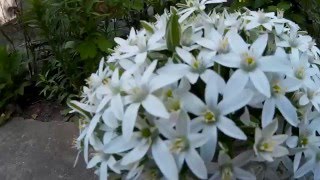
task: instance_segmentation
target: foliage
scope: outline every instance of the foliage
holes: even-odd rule
[[[320,145],[319,141],[320,123],[320,51],[309,34],[299,31],[300,27],[294,22],[283,17],[282,11],[274,12],[252,11],[248,9],[244,11],[230,12],[220,6],[206,13],[206,5],[221,2],[225,0],[188,0],[158,17],[155,23],[143,22],[143,28],[139,30],[132,29],[127,38],[115,37],[116,46],[109,57],[101,60],[97,71],[88,78],[80,100],[71,101],[68,106],[81,115],[80,134],[75,146],[83,153],[88,168],[95,168],[101,180],[118,175],[120,179],[253,179],[316,179],[320,179]]]
[[[286,18],[290,19],[294,19],[296,23],[298,23],[302,29],[307,31],[314,36],[318,43],[320,43],[320,0],[234,0],[230,7],[233,9],[238,9],[242,7],[246,7],[252,9],[258,10],[259,9],[263,9],[267,11],[271,11],[284,10],[285,14],[284,14]]]
[[[128,27],[132,26],[136,27],[140,26],[140,20],[150,20],[148,14],[159,11],[163,11],[164,8],[174,3],[176,0],[146,0],[120,0],[62,0],[30,0],[28,11],[24,18],[26,23],[29,27],[34,28],[40,33],[40,41],[49,46],[51,52],[53,61],[59,61],[59,69],[55,69],[52,62],[46,61],[43,68],[38,85],[50,92],[49,97],[58,97],[65,92],[77,94],[83,83],[83,79],[89,75],[96,67],[101,58],[106,56],[110,53],[108,49],[114,46],[114,37],[119,36],[126,36],[129,31]],[[58,81],[69,82],[65,84],[64,92],[60,92],[63,89],[57,88]],[[59,73],[60,77],[65,78],[64,80],[53,77],[55,73]],[[44,78],[49,81],[52,83],[44,83]],[[47,86],[55,86],[49,88]]]
[[[12,113],[12,109],[7,109],[9,104],[13,103],[20,97],[24,95],[24,89],[31,84],[28,79],[27,63],[23,62],[21,57],[19,53],[15,52],[8,52],[6,48],[2,46],[0,49],[0,112],[1,116],[0,121],[0,125],[4,121],[9,118],[11,113]]]

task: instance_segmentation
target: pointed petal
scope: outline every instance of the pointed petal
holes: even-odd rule
[[[107,162],[102,162],[100,167],[99,170],[100,170],[99,174],[99,178],[100,180],[104,180],[108,179],[108,168],[107,164],[108,166]]]
[[[182,60],[186,63],[190,65],[192,65],[193,59],[194,61],[194,56],[189,52],[184,49],[177,47],[176,50],[177,53]]]
[[[198,178],[203,179],[207,179],[207,170],[203,160],[195,149],[190,149],[186,156],[186,162],[189,168]]]
[[[123,119],[124,113],[124,108],[123,110],[124,105],[123,105],[121,96],[122,95],[118,94],[112,98],[111,101],[111,108],[116,118],[120,119],[121,120]]]
[[[312,160],[310,160],[308,161],[304,164],[295,172],[294,176],[295,178],[299,178],[303,176],[312,170],[315,164],[314,164]]]
[[[232,74],[232,75],[228,81],[225,89],[223,93],[223,96],[226,97],[230,97],[234,95],[234,92],[238,92],[242,91],[245,87],[249,79],[249,78],[248,74],[243,71],[239,69]]]
[[[275,110],[275,101],[274,103],[273,99],[267,99],[264,103],[264,104],[262,112],[262,128],[264,128],[272,122],[274,116]]]
[[[276,99],[276,106],[284,117],[292,126],[297,127],[297,126],[299,123],[297,115],[296,109],[291,103],[285,96],[281,96]]]
[[[266,76],[260,69],[256,69],[255,71],[249,73],[249,74],[251,81],[257,90],[261,93],[268,97],[272,96],[271,95],[270,89],[270,85],[268,80]]]
[[[124,116],[122,124],[122,132],[125,139],[129,140],[131,138],[134,128],[137,117],[138,112],[140,105],[140,103],[135,103],[128,106],[124,115]]]
[[[103,160],[102,156],[97,155],[95,156],[89,161],[87,165],[87,169],[93,168],[95,166]]]
[[[218,139],[217,128],[215,127],[211,127],[213,128],[209,128],[203,131],[206,135],[207,133],[208,139],[207,143],[202,146],[201,146],[200,150],[200,154],[203,160],[207,162],[211,162],[214,156],[216,150],[217,140]]]
[[[127,153],[125,155],[122,159],[121,162],[122,165],[128,165],[137,161],[143,158],[146,154],[149,149],[150,145],[148,142],[144,142],[139,144],[134,148],[134,149]]]
[[[160,99],[153,95],[149,94],[146,98],[147,99],[143,100],[142,105],[147,112],[157,117],[168,118],[169,118],[169,114],[165,107],[163,103]]]
[[[218,105],[218,109],[219,109],[221,114],[224,115],[228,114],[237,110],[243,107],[248,104],[251,100],[253,96],[253,94],[250,90],[247,90],[243,91],[239,92],[241,93],[236,93],[231,97],[224,97],[224,98]]]
[[[174,180],[178,180],[178,171],[177,166],[174,159],[173,155],[171,154],[169,149],[163,141],[159,138],[158,137],[154,143],[153,142],[152,149],[152,154],[155,162],[163,174],[166,178]]]
[[[150,79],[156,67],[157,63],[156,59],[155,61],[152,62],[147,68],[144,72],[144,73],[141,79],[141,83],[143,84],[147,83]]]
[[[236,139],[245,140],[247,139],[247,137],[242,130],[238,127],[236,125],[231,119],[227,118],[228,117],[221,116],[217,123],[217,127],[225,134]]]
[[[259,37],[252,45],[250,49],[254,54],[257,58],[258,57],[262,56],[263,52],[264,52],[267,45],[268,39],[268,34],[264,34],[260,36]]]
[[[235,167],[234,170],[235,177],[237,177],[237,179],[246,180],[255,180],[256,178],[254,175],[249,172],[237,167]]]

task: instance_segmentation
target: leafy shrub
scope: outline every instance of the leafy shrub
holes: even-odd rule
[[[129,31],[130,26],[136,27],[140,26],[140,20],[145,20],[149,19],[148,13],[162,11],[166,7],[176,2],[175,0],[146,0],[120,0],[107,0],[103,1],[91,0],[30,0],[28,11],[25,17],[25,21],[29,27],[37,29],[40,34],[40,41],[49,46],[53,56],[51,59],[59,62],[59,68],[55,68],[51,62],[46,61],[43,68],[38,85],[44,89],[50,97],[57,96],[62,100],[61,96],[66,90],[69,94],[73,93],[77,94],[79,89],[83,86],[83,79],[89,75],[96,67],[101,58],[106,56],[110,53],[109,48],[114,46],[114,37],[127,35]],[[60,81],[67,82],[64,86],[64,92],[61,92],[62,89],[58,88]],[[59,73],[59,77],[63,77],[64,80],[53,77],[55,73]]]
[[[178,4],[178,11],[174,8],[158,17],[156,23],[144,23],[144,28],[137,30],[132,29],[128,38],[114,38],[118,45],[107,59],[101,61],[98,70],[89,77],[80,101],[71,101],[69,106],[82,115],[81,132],[77,142],[78,149],[84,153],[84,158],[87,163],[87,168],[96,168],[101,180],[117,175],[127,179],[264,179],[274,178],[285,179],[301,178],[310,179],[318,179],[320,150],[319,138],[320,108],[320,72],[318,66],[320,62],[320,50],[315,45],[311,36],[299,31],[299,25],[282,17],[282,12],[245,11],[231,13],[226,10],[215,9],[209,13],[205,12],[206,5],[220,0],[190,0],[183,4]],[[91,151],[93,156],[88,156]]]
[[[24,90],[30,83],[28,79],[27,63],[23,62],[21,56],[16,52],[9,53],[5,47],[1,46],[0,49],[0,115],[1,113],[0,121],[0,125],[11,116],[9,115],[14,111],[11,109],[7,109],[7,105],[13,103],[20,97],[24,95]]]

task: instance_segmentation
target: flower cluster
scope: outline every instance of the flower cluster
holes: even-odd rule
[[[83,117],[80,136],[77,140],[79,150],[83,152],[88,168],[96,168],[101,180],[118,176],[128,179],[168,179],[177,180],[184,177],[199,179],[220,179],[309,178],[320,179],[320,141],[318,135],[320,131],[320,73],[318,67],[320,51],[311,37],[300,31],[298,25],[282,17],[284,12],[270,13],[251,11],[229,13],[227,10],[220,12],[216,10],[206,14],[205,4],[223,2],[223,0],[187,0],[187,4],[178,4],[178,9],[173,8],[157,18],[155,23],[142,22],[143,29],[139,30],[132,29],[127,39],[114,38],[118,45],[107,59],[101,61],[98,71],[89,77],[80,101],[72,101],[68,104]]]

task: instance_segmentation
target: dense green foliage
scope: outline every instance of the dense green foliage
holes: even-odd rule
[[[150,7],[154,6],[153,12],[161,12],[166,7],[173,5],[176,1],[144,0],[113,0],[109,1],[87,0],[66,0],[62,1],[56,0],[30,0],[28,11],[25,17],[26,22],[29,27],[34,28],[40,33],[40,41],[51,51],[51,55],[45,63],[38,83],[43,89],[42,93],[49,98],[53,98],[57,97],[61,100],[65,100],[68,96],[66,93],[77,93],[83,84],[85,79],[95,70],[97,65],[101,58],[107,56],[109,52],[109,48],[112,48],[114,44],[113,39],[117,36],[126,36],[131,26],[136,27],[140,26],[140,20],[149,20],[153,17],[148,16],[148,11],[150,15]]]
[[[320,0],[234,0],[230,7],[233,9],[238,9],[244,7],[246,7],[252,10],[264,9],[266,11],[272,11],[274,12],[278,10],[284,10],[284,16],[289,19],[291,19],[298,23],[303,30],[306,30],[316,39],[319,45],[320,41]]]
[[[13,110],[12,109],[8,109],[7,105],[10,103],[14,103],[18,98],[24,95],[24,90],[26,86],[30,85],[28,78],[27,80],[28,75],[26,63],[21,60],[21,56],[16,52],[9,53],[5,47],[0,47],[0,115],[1,113],[0,120],[0,125],[4,121],[9,117]]]

